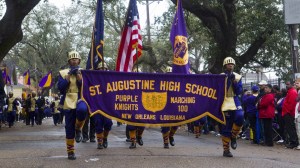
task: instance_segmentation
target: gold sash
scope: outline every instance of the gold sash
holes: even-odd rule
[[[36,100],[33,96],[33,98],[31,98],[30,102],[31,100],[31,103],[30,111],[35,111],[36,105]]]
[[[8,99],[8,112],[14,111],[13,110],[13,103],[15,99],[16,98],[12,97]]]
[[[77,80],[75,75],[71,75],[70,78],[70,83],[67,89],[67,91],[63,107],[63,109],[76,109],[77,102],[78,100],[78,96],[79,90],[76,83]],[[65,69],[65,70],[60,71],[60,75],[65,79],[69,71],[69,69]]]
[[[234,100],[234,96],[236,96],[233,90],[233,87],[231,83],[231,86],[229,86],[228,90],[226,90],[225,96],[221,109],[224,113],[224,111],[237,110],[236,104],[235,104]],[[235,81],[238,82],[240,81],[242,76],[234,72],[233,73],[235,76]],[[222,74],[224,74],[223,72]]]

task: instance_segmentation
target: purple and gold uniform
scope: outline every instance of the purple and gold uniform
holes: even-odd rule
[[[95,130],[98,144],[97,148],[100,149],[107,148],[108,144],[107,137],[108,139],[109,132],[111,129],[113,124],[111,119],[109,119],[98,113],[94,115],[93,115],[95,123]]]
[[[111,119],[109,119],[98,113],[97,113],[93,115],[95,123],[95,128],[96,136],[98,144],[97,145],[97,149],[101,149],[109,147],[108,146],[108,141],[107,141],[109,133],[112,127],[113,123]],[[107,71],[108,69],[107,64],[104,62],[100,62],[98,65],[97,70],[102,70]]]
[[[11,92],[9,92],[9,96],[7,100],[7,103],[6,103],[8,107],[7,108],[7,121],[10,129],[13,125],[15,120],[17,105],[18,105],[17,101],[15,97],[13,97],[13,93]]]
[[[242,76],[234,72],[233,71],[235,65],[235,61],[234,59],[230,57],[226,57],[224,60],[223,65],[225,68],[224,74],[227,76],[227,90],[222,107],[222,111],[224,114],[226,118],[226,125],[221,125],[220,132],[222,136],[223,150],[224,148],[223,155],[225,157],[233,157],[232,153],[230,152],[229,143],[231,143],[231,148],[236,150],[237,146],[236,139],[241,130],[243,124],[244,114],[239,97],[238,97],[243,91],[241,78]]]
[[[66,142],[68,157],[71,161],[76,159],[75,155],[74,144],[76,139],[76,142],[81,142],[82,138],[81,132],[87,113],[87,107],[84,101],[79,101],[80,97],[80,90],[82,79],[79,66],[80,60],[79,52],[73,51],[68,53],[68,62],[70,67],[59,72],[59,77],[57,86],[63,96],[61,101],[63,102],[63,111],[65,115],[65,120]]]
[[[141,146],[143,146],[142,134],[143,134],[145,127],[139,126],[137,126],[127,125],[129,132],[129,133],[131,144],[129,147],[131,149],[136,148],[136,142]]]
[[[35,117],[35,113],[37,109],[36,104],[36,100],[35,96],[36,98],[36,94],[37,93],[33,92],[32,91],[31,96],[27,97],[29,98],[28,100],[29,104],[28,102],[29,106],[29,119],[32,127],[33,126],[34,126]]]
[[[178,126],[173,126],[171,127],[161,127],[161,131],[163,138],[164,144],[164,148],[169,148],[169,142],[171,146],[175,146],[174,136],[178,128]]]
[[[202,130],[202,129],[204,125],[207,121],[207,117],[206,116],[198,120],[194,121],[194,130],[195,138],[199,138],[201,134]]]

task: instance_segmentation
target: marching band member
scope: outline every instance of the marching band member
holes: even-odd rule
[[[61,101],[63,102],[63,111],[65,115],[66,142],[68,157],[69,160],[74,160],[76,159],[74,147],[74,137],[77,143],[82,142],[82,135],[81,130],[84,124],[87,113],[87,107],[84,101],[78,101],[80,98],[80,91],[82,80],[82,76],[80,70],[81,69],[79,65],[81,60],[79,53],[75,51],[68,52],[68,63],[70,67],[59,72],[59,77],[57,86],[63,96]]]
[[[13,126],[15,119],[17,107],[18,103],[16,98],[14,97],[13,96],[13,92],[10,91],[8,95],[9,95],[8,99],[6,101],[7,107],[8,105],[7,110],[7,121],[10,129]]]
[[[223,62],[223,66],[225,70],[223,74],[227,75],[227,90],[222,108],[222,112],[223,112],[226,118],[226,125],[221,125],[221,131],[223,146],[224,151],[223,152],[223,156],[226,157],[233,157],[232,153],[230,152],[229,143],[231,143],[231,148],[236,150],[237,146],[237,141],[236,143],[237,136],[240,132],[243,124],[244,114],[243,109],[242,111],[241,103],[238,96],[243,93],[242,83],[241,78],[242,76],[234,72],[233,71],[236,64],[234,59],[230,57],[226,57]]]
[[[109,147],[108,146],[108,136],[113,124],[111,119],[109,119],[98,113],[97,113],[92,116],[94,118],[95,124],[95,128],[98,145],[97,144],[97,149],[101,149]],[[97,68],[97,70],[102,70],[107,71],[108,69],[108,68],[106,64],[107,63],[103,63],[104,66],[103,67],[101,62],[100,62]]]

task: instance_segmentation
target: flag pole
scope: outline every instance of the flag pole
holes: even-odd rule
[[[94,39],[95,25],[93,27],[92,39],[91,42],[91,48],[90,52],[91,50],[89,58],[90,56],[91,60],[90,58],[91,70],[92,70],[96,69],[97,67],[95,69],[94,65],[94,59],[93,61],[94,57]]]
[[[139,72],[138,63],[138,58],[139,60],[138,53],[138,44],[136,47],[136,55],[137,59],[136,60],[137,68],[137,72]]]

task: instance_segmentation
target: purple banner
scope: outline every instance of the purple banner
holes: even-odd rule
[[[150,73],[138,73],[118,72],[100,71],[82,70],[83,77],[82,98],[88,105],[91,114],[99,113],[108,118],[136,126],[177,126],[195,121],[207,115],[224,125],[225,119],[221,109],[225,93],[225,75],[210,75],[178,74],[170,73],[166,74]]]

